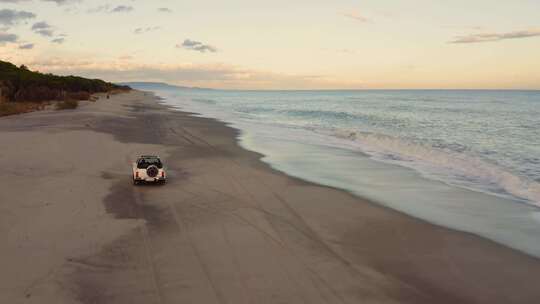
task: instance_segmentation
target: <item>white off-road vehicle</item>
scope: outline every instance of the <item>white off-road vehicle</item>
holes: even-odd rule
[[[166,173],[163,164],[158,156],[144,155],[138,158],[133,164],[132,168],[133,174],[133,183],[136,185],[140,183],[148,182],[159,183],[165,183],[167,179]]]

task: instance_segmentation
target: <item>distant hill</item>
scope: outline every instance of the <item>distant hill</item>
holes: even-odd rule
[[[73,76],[59,76],[51,74],[45,74],[30,70],[24,66],[18,67],[11,63],[0,60],[0,102],[4,101],[13,102],[38,102],[56,100],[80,100],[89,99],[91,94],[116,90],[129,90],[129,87],[117,85],[97,79],[89,79]]]
[[[126,82],[124,83],[120,83],[121,85],[125,85],[131,87],[135,89],[144,90],[176,90],[180,89],[191,90],[213,90],[208,88],[191,87],[171,85],[166,83],[160,82]]]

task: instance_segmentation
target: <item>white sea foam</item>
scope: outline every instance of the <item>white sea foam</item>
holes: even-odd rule
[[[389,136],[377,134],[340,130],[332,132],[334,136],[356,142],[361,151],[370,155],[376,160],[394,163],[418,170],[428,178],[432,178],[452,184],[474,190],[479,190],[491,194],[505,196],[509,194],[530,203],[540,206],[540,183],[517,175],[508,170],[475,157],[449,150],[439,149],[409,142]]]

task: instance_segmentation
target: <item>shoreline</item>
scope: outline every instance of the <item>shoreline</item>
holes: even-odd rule
[[[266,98],[263,94],[254,99],[254,104],[237,105],[235,99],[241,101],[245,96],[195,94],[188,91],[170,91],[156,89],[155,94],[163,98],[163,104],[186,111],[199,113],[197,117],[213,118],[241,131],[236,139],[242,148],[264,154],[261,160],[280,172],[317,184],[343,190],[418,219],[453,230],[470,233],[536,257],[540,257],[540,243],[536,241],[540,231],[537,213],[538,205],[523,198],[513,196],[510,192],[488,192],[480,183],[460,184],[460,180],[470,180],[466,173],[456,178],[449,176],[453,169],[447,168],[425,168],[432,158],[443,157],[446,164],[455,156],[433,149],[434,155],[427,155],[427,163],[420,159],[404,161],[411,152],[406,150],[405,156],[399,154],[404,142],[395,138],[391,141],[367,137],[366,142],[367,149],[356,139],[342,136],[340,132],[323,132],[324,128],[310,127],[300,121],[301,128],[291,127],[294,123],[272,123],[267,116],[263,115],[260,122],[254,120],[257,116],[257,109],[267,109],[260,102]],[[479,170],[486,179],[501,177],[499,187],[512,182],[516,192],[528,185],[514,180],[521,178],[484,162],[476,163],[474,158],[462,160],[458,157],[456,166],[463,169],[468,162],[470,166],[469,174]],[[425,147],[419,153],[416,149],[423,147],[413,145],[410,149],[422,155],[427,154]],[[279,111],[269,99],[268,109],[264,112]],[[529,195],[534,195],[534,185],[530,185]],[[389,146],[388,155],[385,151],[384,146]],[[432,174],[441,171],[441,176]],[[231,112],[226,107],[232,107]]]
[[[10,169],[0,174],[8,182],[0,186],[0,201],[7,202],[0,218],[6,249],[5,265],[8,271],[0,276],[2,290],[0,300],[11,303],[30,298],[42,303],[74,298],[83,303],[164,303],[181,301],[202,303],[227,302],[353,303],[360,301],[379,303],[531,303],[540,296],[534,283],[540,272],[540,260],[474,235],[437,226],[358,197],[346,191],[307,182],[275,170],[260,160],[261,154],[245,150],[237,144],[238,131],[219,121],[173,110],[162,104],[151,94],[136,91],[99,99],[74,111],[39,112],[0,119],[0,140],[9,143],[0,165],[25,168],[22,173]],[[169,168],[170,183],[163,187],[132,187],[129,178],[129,160],[147,151],[161,154]],[[50,202],[43,202],[42,191],[53,197]],[[35,250],[44,261],[33,261]],[[58,221],[53,230],[49,227],[51,219]],[[62,164],[51,162],[51,158],[62,158]]]

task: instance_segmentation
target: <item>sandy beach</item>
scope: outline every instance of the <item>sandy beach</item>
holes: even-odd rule
[[[220,122],[172,110],[160,104],[152,94],[135,91],[84,103],[76,110],[38,112],[0,118],[0,277],[0,303],[340,303],[535,303],[540,301],[537,279],[540,275],[540,263],[538,259],[470,234],[450,230],[415,219],[342,191],[298,180],[273,170],[259,160],[261,155],[244,150],[236,144],[237,131]],[[131,180],[131,162],[141,154],[159,154],[167,165],[170,181],[164,186],[133,186]]]

